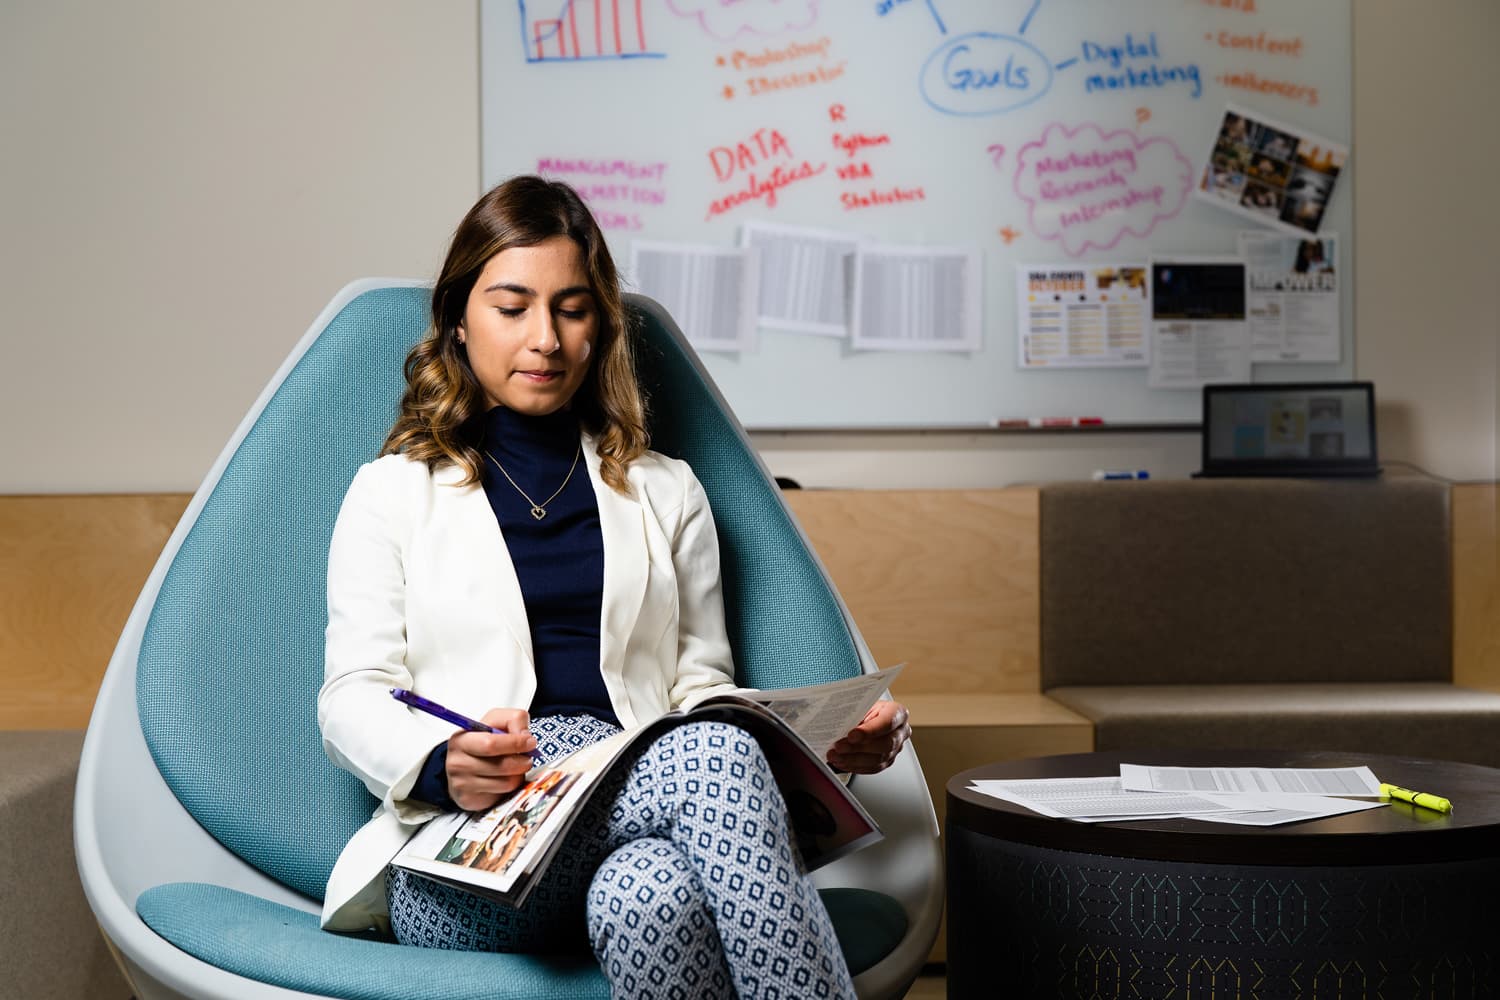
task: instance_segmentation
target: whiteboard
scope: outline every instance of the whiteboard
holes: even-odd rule
[[[1091,415],[1119,424],[1192,422],[1201,416],[1198,390],[1150,390],[1145,368],[1022,369],[1017,360],[1017,265],[1144,262],[1153,255],[1233,254],[1237,235],[1256,223],[1181,190],[1201,175],[1228,105],[1342,144],[1351,145],[1350,0],[481,0],[482,173],[487,186],[517,173],[544,173],[578,187],[599,219],[626,277],[633,241],[676,241],[732,248],[746,223],[813,227],[887,244],[973,248],[981,255],[980,344],[962,352],[852,350],[848,340],[762,328],[749,351],[703,351],[705,363],[741,419],[750,428],[980,427],[1009,416]],[[1022,150],[1044,148],[1061,135],[1095,136],[1117,145],[1178,155],[1141,156],[1141,183],[1163,187],[1166,197],[1092,226],[1087,239],[1059,232],[1017,182]],[[1320,235],[1339,235],[1340,361],[1315,364],[1256,364],[1252,376],[1263,381],[1342,380],[1353,372],[1351,171],[1347,162],[1322,218]]]

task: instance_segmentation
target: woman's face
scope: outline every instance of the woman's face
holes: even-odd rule
[[[508,248],[488,260],[471,290],[458,336],[466,345],[470,364],[491,406],[502,405],[519,413],[536,416],[550,414],[566,406],[585,379],[599,329],[598,309],[578,245],[566,236],[554,236],[534,246]]]

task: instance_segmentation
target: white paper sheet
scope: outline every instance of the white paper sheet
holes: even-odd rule
[[[679,243],[637,241],[633,242],[629,277],[636,289],[660,303],[677,322],[686,337],[699,351],[739,352],[755,349],[755,313],[760,269],[755,255],[746,249]]]
[[[1120,777],[1125,790],[1196,794],[1232,794],[1350,796],[1380,798],[1380,783],[1367,766],[1326,768],[1210,767],[1176,767],[1120,764]]]
[[[1138,819],[1174,817],[1200,813],[1229,811],[1232,807],[1198,795],[1176,793],[1127,791],[1118,776],[1044,779],[978,780],[971,782],[971,787],[982,794],[1014,803],[1046,816],[1077,820]]]
[[[855,252],[851,342],[855,349],[894,351],[978,351],[981,346],[981,252],[973,248],[879,245],[863,245]]]
[[[1232,796],[1218,795],[1204,796],[1232,807],[1228,812],[1198,814],[1190,818],[1212,822],[1258,826],[1269,826],[1320,819],[1385,806],[1385,802],[1302,794],[1245,794]]]
[[[1379,783],[1367,767],[1311,769],[1277,768],[1181,768],[1122,764],[1120,776],[1043,779],[988,779],[971,781],[970,787],[982,794],[1020,805],[1042,815],[1085,823],[1177,819],[1193,819],[1242,825],[1269,826],[1326,818],[1381,806]]]
[[[761,269],[756,318],[762,327],[796,333],[843,338],[849,335],[850,260],[861,239],[849,233],[757,222],[744,224],[740,231],[740,245],[756,255]]]

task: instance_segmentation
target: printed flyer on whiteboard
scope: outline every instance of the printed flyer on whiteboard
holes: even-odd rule
[[[1150,265],[1151,282],[1152,342],[1148,384],[1154,389],[1196,389],[1210,383],[1250,381],[1251,357],[1247,318],[1247,267],[1239,258],[1189,258],[1153,259]]]
[[[1225,111],[1195,195],[1276,230],[1295,235],[1317,234],[1348,154],[1346,146],[1269,119],[1260,114],[1231,105]]]
[[[1241,232],[1237,245],[1249,271],[1248,321],[1250,326],[1252,362],[1337,362],[1341,360],[1337,255],[1338,240],[1333,233],[1321,238],[1296,238],[1258,231]]]
[[[1147,322],[1149,315],[1149,292],[1146,266],[1138,262],[1126,264],[1045,264],[1017,266],[1018,338],[1018,361],[1020,368],[1107,367],[1145,367],[1148,362]]]

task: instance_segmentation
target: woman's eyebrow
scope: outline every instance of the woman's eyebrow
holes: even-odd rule
[[[483,291],[486,294],[498,291],[505,291],[524,296],[534,297],[538,294],[536,290],[524,285],[502,281],[486,287]],[[593,289],[588,285],[576,285],[561,289],[552,295],[553,300],[577,294],[587,294],[592,295]]]
[[[484,289],[484,293],[488,293],[498,291],[508,291],[519,295],[534,296],[537,294],[535,290],[523,285],[502,281],[489,286]]]

